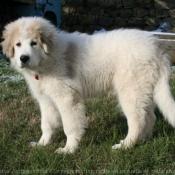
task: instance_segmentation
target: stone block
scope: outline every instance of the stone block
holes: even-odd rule
[[[149,14],[149,10],[141,8],[134,8],[133,13],[134,18],[135,17],[142,18],[148,15]]]
[[[150,11],[150,15],[151,17],[155,17],[156,15],[156,10],[155,9],[151,9]]]
[[[169,15],[173,18],[175,18],[175,10],[170,10],[169,13]]]
[[[116,8],[122,7],[122,0],[98,0],[98,2],[101,7],[108,8],[115,8],[118,7]]]
[[[124,18],[128,18],[133,16],[132,11],[131,9],[121,9],[120,12],[120,16]]]
[[[83,5],[83,0],[78,0],[74,1],[70,0],[66,0],[66,4],[69,4],[69,6],[74,7],[80,6]]]
[[[148,4],[153,2],[155,0],[136,0],[136,1],[139,5],[142,4]]]
[[[159,27],[159,19],[155,18],[147,18],[146,23],[147,24],[150,26]]]
[[[62,9],[62,13],[65,14],[69,14],[74,13],[75,9],[71,7],[63,7]]]
[[[96,19],[95,15],[83,15],[79,16],[79,24],[82,25],[94,25],[96,23]]]
[[[123,7],[126,8],[130,8],[137,7],[137,4],[135,0],[122,0],[123,4]]]
[[[71,14],[70,15],[66,15],[62,16],[62,20],[64,21],[64,25],[77,25],[79,23],[78,16],[79,15],[75,15]]]
[[[91,14],[97,15],[101,13],[101,8],[99,7],[92,7],[91,10]]]
[[[164,18],[169,16],[168,10],[157,9],[156,12],[156,17],[159,18]]]
[[[128,23],[130,27],[134,27],[143,28],[145,27],[145,20],[141,18],[132,18],[128,20]]]
[[[113,23],[113,18],[103,16],[99,16],[98,23],[100,25],[106,27],[111,26]]]
[[[116,18],[115,18],[114,22],[114,26],[119,27],[126,27],[127,25],[126,20],[127,19],[118,17]]]
[[[85,5],[92,7],[97,5],[98,4],[98,0],[87,0],[82,2],[84,2],[84,6]]]
[[[80,15],[88,14],[89,10],[88,12],[88,9],[82,6],[76,8],[76,13],[78,13]]]
[[[158,0],[155,0],[154,5],[156,9],[169,9],[166,4],[166,3],[163,2]]]
[[[137,4],[138,2],[139,7],[146,8],[153,8],[154,6],[154,0],[136,0]]]
[[[105,9],[104,12],[104,14],[110,17],[111,17],[115,18],[120,12],[118,9],[114,10],[109,9]]]
[[[154,4],[156,9],[174,9],[175,7],[175,1],[173,0],[155,0]]]

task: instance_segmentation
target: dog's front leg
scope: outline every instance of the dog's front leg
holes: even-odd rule
[[[85,131],[85,129],[87,126],[87,120],[85,114],[85,110],[84,101],[80,99],[77,99],[77,95],[76,97],[72,95],[69,94],[69,96],[64,96],[64,97],[60,99],[62,100],[58,99],[54,102],[57,104],[58,104],[59,109],[62,119],[64,131],[67,138],[66,146],[63,148],[59,148],[54,152],[59,153],[72,153],[77,149],[79,141],[80,141]]]
[[[39,106],[40,104],[41,116],[41,123],[42,135],[39,141],[37,142],[31,142],[31,145],[34,146],[44,146],[50,143],[52,136],[55,132],[57,128],[61,125],[62,125],[60,114],[58,110],[51,99],[49,97],[45,96],[41,96],[38,98]]]

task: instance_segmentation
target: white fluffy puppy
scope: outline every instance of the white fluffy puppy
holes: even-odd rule
[[[156,118],[154,114],[153,102],[155,102],[171,125],[175,128],[175,104],[170,92],[168,83],[170,71],[168,57],[158,39],[149,32],[128,29],[122,30],[115,30],[94,35],[90,35],[77,33],[68,33],[58,30],[46,20],[39,17],[23,17],[5,26],[3,34],[4,41],[1,44],[3,48],[3,53],[10,58],[12,66],[24,76],[30,88],[33,95],[37,100],[40,106],[42,118],[41,125],[42,131],[42,135],[39,142],[33,142],[32,145],[45,145],[49,143],[56,129],[62,125],[67,138],[66,147],[56,149],[56,153],[73,153],[77,148],[87,126],[87,120],[85,114],[85,107],[84,102],[86,98],[109,91],[114,90],[118,96],[119,102],[128,122],[128,133],[125,139],[112,147],[114,149],[131,147],[138,139],[144,139],[152,132]]]

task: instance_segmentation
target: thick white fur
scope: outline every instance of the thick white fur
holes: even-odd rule
[[[155,102],[163,113],[165,117],[174,128],[175,126],[175,104],[170,92],[168,83],[170,71],[168,57],[157,38],[148,32],[128,29],[122,30],[117,30],[91,35],[76,33],[68,33],[59,31],[47,21],[38,17],[29,17],[20,19],[7,25],[3,33],[4,40],[2,43],[3,53],[10,57],[12,66],[22,73],[30,87],[32,94],[37,100],[40,106],[42,118],[41,125],[42,131],[42,135],[39,142],[32,142],[32,146],[39,145],[45,145],[49,143],[56,129],[62,125],[67,138],[66,147],[55,150],[58,153],[74,152],[78,146],[78,144],[82,137],[87,126],[85,111],[84,100],[89,97],[113,90],[115,91],[118,96],[119,102],[128,122],[128,134],[124,140],[112,147],[114,149],[131,147],[137,140],[146,138],[151,134],[155,123],[154,107],[153,102]],[[22,64],[20,59],[21,55],[28,55],[30,58],[26,64]],[[39,75],[39,80],[34,79],[35,75]],[[32,41],[36,42],[36,45],[31,45]]]

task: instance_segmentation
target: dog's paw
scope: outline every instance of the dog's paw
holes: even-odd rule
[[[118,149],[122,148],[122,145],[120,144],[116,144],[112,146],[112,149]]]
[[[34,147],[38,146],[38,142],[30,142],[30,146],[29,144],[30,147]]]
[[[116,144],[112,146],[112,149],[119,149],[124,148],[123,140],[121,140],[119,144]]]
[[[62,148],[58,148],[55,152],[57,154],[72,154],[74,151],[74,149],[70,149],[66,147]]]
[[[57,149],[56,149],[55,153],[58,154],[68,154],[71,153],[67,150],[69,149],[63,148],[59,148]]]

